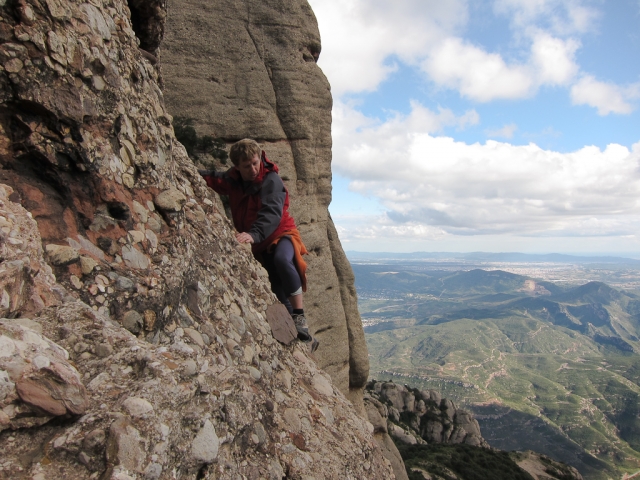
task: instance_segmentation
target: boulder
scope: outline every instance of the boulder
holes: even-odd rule
[[[481,435],[479,424],[472,414],[462,409],[458,409],[453,401],[442,397],[438,392],[431,390],[420,391],[396,384],[392,382],[379,382],[373,381],[368,384],[365,396],[368,413],[370,417],[374,414],[371,409],[375,407],[382,418],[388,421],[388,431],[395,437],[406,443],[413,443],[406,435],[410,435],[419,443],[463,443],[475,446],[488,447],[487,443]],[[401,412],[406,412],[411,415],[401,416]],[[402,406],[403,410],[399,410],[398,406]],[[384,404],[394,405],[388,407]]]
[[[0,430],[39,426],[57,417],[70,417],[84,414],[89,404],[87,393],[78,372],[69,361],[69,355],[66,350],[27,326],[23,323],[3,318],[0,322],[0,412]]]
[[[380,396],[383,401],[390,402],[393,406],[397,412],[403,412],[405,409],[405,405],[404,394],[407,393],[405,388],[401,385],[398,385],[391,382],[387,382],[382,384]]]

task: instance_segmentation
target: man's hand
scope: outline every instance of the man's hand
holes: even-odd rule
[[[252,244],[255,242],[254,241],[251,235],[245,232],[236,235],[236,240],[240,243],[247,243]]]

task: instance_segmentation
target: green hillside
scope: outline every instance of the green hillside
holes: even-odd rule
[[[432,388],[476,412],[484,436],[492,446],[507,450],[534,450],[577,467],[587,479],[619,478],[622,474],[640,469],[640,386],[639,299],[631,293],[620,292],[600,282],[592,282],[571,290],[501,271],[435,272],[425,275],[415,272],[403,277],[398,273],[384,275],[381,268],[376,274],[385,281],[377,284],[370,278],[367,292],[385,292],[387,299],[368,300],[361,303],[371,361],[371,376],[421,388]],[[356,266],[356,287],[361,291],[360,274]],[[407,283],[419,288],[413,292]]]

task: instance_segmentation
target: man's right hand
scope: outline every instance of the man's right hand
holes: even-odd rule
[[[247,243],[251,244],[255,243],[253,237],[248,233],[244,232],[236,235],[236,240],[240,243]]]

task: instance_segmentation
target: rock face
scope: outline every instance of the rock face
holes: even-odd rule
[[[330,374],[334,382],[358,407],[362,409],[362,391],[368,376],[368,356],[356,300],[353,273],[343,251],[328,211],[331,194],[331,98],[329,84],[316,63],[320,50],[320,38],[315,18],[306,0],[261,0],[218,2],[207,0],[170,0],[165,38],[160,53],[167,105],[171,114],[193,118],[199,134],[221,138],[230,143],[249,136],[261,142],[269,158],[277,163],[291,196],[291,208],[309,252],[308,261],[309,290],[305,296],[305,308],[311,329],[321,342],[317,355],[320,366]]]
[[[164,0],[103,0],[0,0],[0,312],[4,318],[0,322],[0,478],[128,479],[133,478],[305,478],[311,471],[316,478],[394,478],[375,441],[370,427],[297,341],[286,347],[273,339],[269,325],[269,307],[276,303],[263,270],[247,250],[237,245],[220,203],[206,187],[173,132],[158,82],[155,52],[163,33]]]
[[[489,447],[488,443],[482,438],[479,425],[471,413],[457,407],[453,402],[440,396],[438,392],[431,390],[420,391],[390,382],[378,382],[372,381],[367,387],[365,394],[365,404],[370,422],[381,432],[385,431],[397,439],[408,444],[428,444],[437,443],[466,444],[474,446]]]

